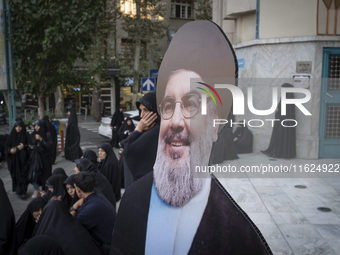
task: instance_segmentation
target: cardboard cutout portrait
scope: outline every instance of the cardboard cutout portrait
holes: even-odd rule
[[[195,21],[186,24],[175,34],[161,64],[156,91],[161,121],[157,155],[153,171],[132,185],[123,196],[117,216],[112,245],[111,254],[271,254],[269,247],[260,232],[214,176],[206,174],[204,179],[193,177],[192,170],[194,165],[207,166],[213,142],[217,140],[219,126],[213,126],[213,119],[218,118],[227,119],[233,99],[228,89],[215,89],[215,84],[234,84],[237,73],[237,64],[233,50],[223,31],[214,23],[207,21]]]

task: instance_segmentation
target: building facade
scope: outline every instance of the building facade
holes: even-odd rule
[[[220,25],[227,35],[234,47],[239,64],[239,87],[246,93],[250,83],[253,88],[253,100],[259,108],[268,109],[271,105],[260,105],[264,98],[272,98],[272,88],[278,87],[286,81],[297,87],[308,88],[311,94],[311,99],[303,105],[312,115],[306,116],[300,109],[296,109],[297,158],[311,159],[333,157],[340,158],[340,18],[338,14],[340,1],[330,0],[288,0],[284,1],[274,0],[213,0],[213,21]],[[266,149],[268,145],[272,129],[271,125],[264,125],[260,128],[250,127],[254,135],[254,152]],[[237,115],[236,119],[254,119],[255,117],[248,111],[243,117]],[[274,116],[256,116],[256,119],[265,120]]]

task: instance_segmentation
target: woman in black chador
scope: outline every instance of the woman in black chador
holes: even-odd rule
[[[15,217],[12,206],[8,198],[2,179],[0,177],[0,254],[12,255],[16,255],[17,253],[16,247],[15,228]]]
[[[246,125],[243,126],[243,125],[238,124],[234,133],[233,134],[233,143],[237,150],[237,153],[252,153],[253,149],[252,150],[253,142],[253,135]]]
[[[121,179],[119,167],[118,162],[118,160],[112,148],[109,143],[104,143],[99,146],[98,150],[99,158],[98,170],[105,176],[112,186],[113,190],[115,194],[116,201],[119,201],[121,197]]]
[[[28,176],[29,170],[27,162],[28,162],[28,152],[27,147],[28,141],[28,137],[24,123],[21,119],[17,119],[8,138],[7,143],[7,160],[8,168],[10,172],[12,180],[12,185],[13,191],[22,198],[25,199],[28,185]]]
[[[112,147],[119,147],[118,144],[118,134],[117,134],[119,129],[122,125],[124,122],[123,108],[120,105],[117,110],[115,112],[112,117],[111,124],[112,134],[112,138],[110,143]]]
[[[119,129],[117,133],[118,137],[118,142],[119,142],[125,139],[135,130],[135,126],[131,118],[129,117],[127,117],[125,121],[121,127]]]
[[[82,151],[80,147],[80,134],[78,126],[78,122],[76,113],[74,109],[70,109],[68,112],[69,117],[66,130],[65,151],[65,158],[72,161],[79,158],[83,155]]]
[[[29,159],[29,179],[33,185],[35,191],[32,197],[36,198],[38,195],[39,186],[45,187],[46,180],[51,176],[52,172],[52,164],[50,156],[49,156],[51,152],[52,142],[51,136],[49,132],[46,132],[45,124],[43,120],[39,120],[34,123],[34,130],[29,137],[30,158]]]
[[[16,224],[16,228],[17,246],[18,248],[29,239],[31,238],[35,227],[37,222],[38,222],[43,209],[46,204],[46,202],[42,197],[38,197],[38,198],[33,199],[28,205],[26,209],[21,216]]]
[[[43,119],[44,120],[47,131],[50,132],[52,141],[52,146],[50,155],[52,163],[54,163],[56,159],[57,147],[57,134],[56,130],[54,126],[51,122],[49,116],[44,116]]]
[[[275,119],[278,119],[280,121],[275,121],[270,141],[268,149],[262,152],[268,156],[272,157],[281,158],[295,158],[296,154],[296,128],[290,126],[294,126],[295,122],[286,120],[284,123],[286,127],[282,126],[281,122],[286,119],[290,119],[295,120],[295,106],[292,104],[286,104],[286,115],[281,115],[281,101],[280,101],[276,110],[275,115]],[[293,93],[287,93],[286,96],[287,99],[291,99],[294,98]],[[294,87],[290,84],[286,83],[280,87]]]

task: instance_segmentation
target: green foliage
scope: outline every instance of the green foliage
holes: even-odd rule
[[[198,20],[212,20],[212,1],[210,0],[195,0],[195,18]]]
[[[164,25],[163,18],[165,11],[165,2],[161,0],[147,0],[143,1],[139,0],[135,0],[131,2],[136,5],[137,12],[140,11],[140,15],[132,15],[122,14],[121,17],[123,30],[127,33],[130,44],[129,53],[131,54],[126,56],[121,56],[121,71],[123,76],[130,77],[141,77],[148,74],[149,64],[150,61],[157,63],[159,59],[160,48],[158,44],[159,40],[165,36],[166,26]],[[135,71],[134,64],[134,60],[136,45],[141,42],[147,45],[145,47],[141,46],[141,59],[139,69]],[[147,51],[145,55],[143,51]],[[147,56],[147,59],[142,57]]]
[[[28,112],[25,119],[24,118],[24,123],[27,129],[33,129],[33,124],[38,118],[39,120],[39,116],[37,115],[37,111],[34,109],[32,109],[32,110]]]
[[[75,60],[84,58],[86,51],[92,43],[92,39],[88,34],[96,29],[96,20],[104,5],[105,0],[88,0],[84,1],[74,0],[8,0],[11,7],[12,27],[12,34],[11,41],[13,46],[13,50],[16,82],[19,88],[25,88],[25,91],[41,97],[48,95],[54,91],[56,86],[68,84],[78,84],[84,81],[74,69],[73,67]]]

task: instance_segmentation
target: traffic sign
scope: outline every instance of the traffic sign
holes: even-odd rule
[[[154,78],[158,78],[158,71],[160,70],[156,69],[153,69],[149,71],[150,75],[150,77]]]
[[[155,91],[155,78],[147,77],[143,78],[142,79],[141,81],[142,85],[142,91]]]

